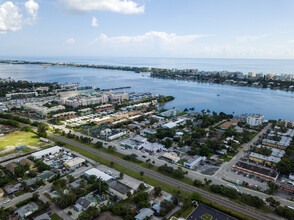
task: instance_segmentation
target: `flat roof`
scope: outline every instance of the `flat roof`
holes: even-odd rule
[[[66,166],[71,167],[78,165],[86,161],[85,160],[85,159],[79,157],[75,157],[75,158],[68,160],[64,163]]]
[[[176,160],[175,161],[179,159],[181,159],[177,156],[173,155],[169,153],[165,153],[161,156],[172,160]]]
[[[32,156],[38,158],[44,156],[42,155],[46,155],[48,154],[57,152],[61,150],[62,148],[58,146],[53,146],[55,147],[51,147],[34,153],[32,153]]]
[[[94,175],[98,178],[100,178],[104,181],[107,181],[113,178],[109,175],[95,168],[93,168],[85,172],[85,175],[89,176]]]

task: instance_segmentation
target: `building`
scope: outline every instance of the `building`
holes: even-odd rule
[[[175,108],[161,113],[160,112],[160,116],[167,117],[174,116],[178,114],[179,112],[180,114],[180,109],[179,108]]]
[[[127,132],[125,131],[109,136],[107,136],[107,140],[111,141],[118,138],[123,136],[127,134]]]
[[[147,208],[142,208],[139,212],[135,217],[135,220],[143,220],[152,216],[154,213],[151,209]]]
[[[80,167],[86,160],[82,158],[78,157],[75,157],[75,158],[68,160],[63,164],[66,166],[66,167],[74,169]]]
[[[48,180],[49,179],[54,176],[55,176],[55,173],[49,170],[46,170],[42,172],[38,177],[38,179],[40,179],[44,181]]]
[[[280,174],[276,171],[272,169],[257,165],[249,163],[244,162],[242,161],[238,161],[232,168],[235,170],[244,172],[245,173],[257,176],[266,180],[269,180],[275,182],[277,179],[279,175]]]
[[[19,208],[18,208],[16,212],[17,212],[18,216],[22,218],[26,218],[33,213],[38,210],[38,207],[36,203],[32,202],[33,203],[30,203]]]
[[[143,149],[147,152],[151,154],[153,154],[159,152],[163,149],[165,148],[164,145],[158,143],[154,143],[146,142],[147,143],[143,143],[140,148],[138,148],[139,150]]]
[[[248,115],[248,116],[246,120],[247,124],[251,126],[258,126],[262,124],[264,120],[264,115],[258,114],[252,114]]]
[[[205,158],[207,157],[203,156],[196,155],[194,156],[187,161],[186,162],[185,161],[183,165],[188,168],[190,169],[194,169],[192,168],[196,166],[202,161],[204,161],[207,159]]]
[[[76,202],[74,206],[74,209],[79,212],[83,210],[84,211],[88,208],[92,206],[96,206],[97,204],[96,200],[95,200],[91,194],[88,195],[84,197],[80,197]]]
[[[178,126],[177,123],[173,122],[169,122],[167,123],[162,125],[162,128],[167,129],[172,129]]]
[[[107,181],[113,178],[109,175],[95,168],[93,168],[91,169],[87,171],[86,171],[84,175],[89,178],[89,177],[93,175],[97,177],[95,178],[98,178],[99,180],[99,178],[104,181]]]
[[[288,149],[287,148],[290,144],[292,140],[292,138],[290,137],[282,136],[280,141],[276,141],[268,139],[264,139],[262,140],[262,144],[270,147],[278,148],[284,150]]]
[[[35,165],[34,162],[29,159],[25,158],[21,160],[20,161],[19,163],[24,166],[25,165],[29,165],[29,168],[30,170],[34,168]]]
[[[145,138],[141,136],[137,135],[139,136],[133,137],[135,138],[130,138],[123,141],[121,143],[122,146],[128,147],[132,149],[138,149],[142,147],[144,143],[147,143],[147,138]]]
[[[54,147],[49,148],[33,153],[32,152],[32,157],[35,159],[39,159],[45,156],[53,154],[58,153],[62,150],[62,148],[58,146],[54,146]]]
[[[236,124],[240,121],[236,120],[233,120],[235,119],[229,121],[222,123],[224,124],[219,125],[220,128],[224,130],[228,129],[229,128],[234,125],[238,125]]]
[[[119,199],[124,200],[128,198],[127,194],[129,191],[132,195],[134,192],[134,190],[132,188],[125,184],[119,181],[112,179],[111,179],[107,181],[107,183],[109,186],[108,191],[112,192],[115,196],[116,195]]]
[[[163,159],[171,163],[177,163],[180,159],[181,158],[173,154],[169,153],[165,153],[160,157]]]
[[[277,163],[282,159],[277,157],[271,156],[267,156],[260,154],[252,152],[250,152],[249,156],[249,160],[262,164],[267,165],[273,167],[275,167]]]
[[[13,99],[22,99],[27,98],[34,97],[38,96],[38,92],[27,92],[25,93],[16,93],[6,94],[6,97],[8,100]]]
[[[10,185],[4,188],[5,193],[7,194],[11,194],[21,191],[23,189],[21,183],[17,183],[19,184],[11,185]]]
[[[13,162],[9,163],[4,167],[12,173],[14,173],[14,170],[16,166],[17,168],[17,164]]]
[[[93,112],[92,108],[86,108],[84,109],[78,110],[78,114],[82,116],[91,114]]]

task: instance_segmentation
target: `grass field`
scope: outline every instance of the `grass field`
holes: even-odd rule
[[[51,215],[50,214],[50,218],[53,220],[61,220],[61,218],[55,213]]]
[[[38,136],[35,134],[31,132],[16,131],[9,134],[0,137],[0,152],[1,156],[7,155],[13,153],[19,152],[28,153],[39,149],[44,147],[49,144],[40,141]],[[23,145],[27,145],[27,147],[20,150],[15,150],[15,147],[21,146]]]

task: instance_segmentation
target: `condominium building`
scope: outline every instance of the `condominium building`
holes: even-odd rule
[[[264,115],[258,114],[252,114],[248,115],[248,116],[246,120],[247,124],[249,124],[251,126],[258,126],[262,124],[264,120]]]

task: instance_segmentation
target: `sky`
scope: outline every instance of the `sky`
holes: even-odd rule
[[[138,0],[4,0],[0,0],[0,56],[84,56],[107,57],[161,57],[206,58],[294,59],[294,0],[288,0]]]

